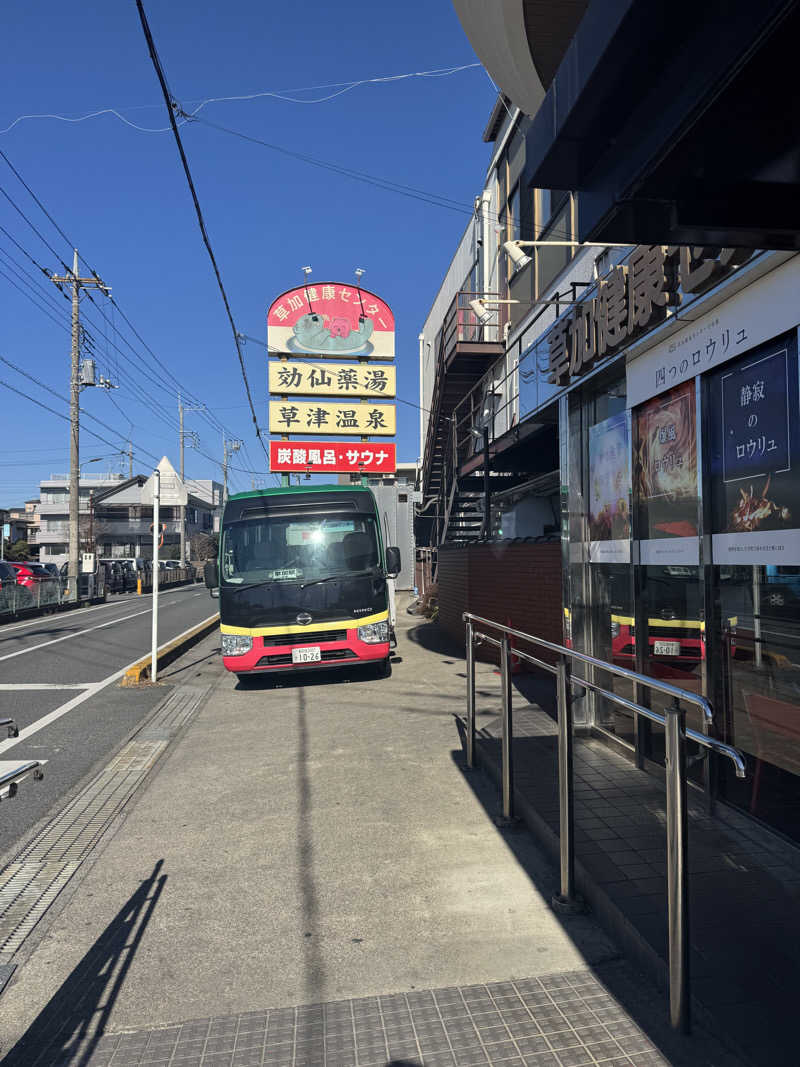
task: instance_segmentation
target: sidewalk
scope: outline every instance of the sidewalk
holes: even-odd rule
[[[797,1041],[797,999],[800,988],[800,852],[724,805],[718,804],[713,818],[708,815],[702,795],[689,790],[690,970],[695,1012],[755,1064],[800,1063]],[[579,889],[630,960],[635,960],[666,989],[667,955],[665,797],[663,777],[636,771],[631,762],[593,738],[576,738],[574,747],[576,880]],[[513,702],[515,809],[557,863],[559,826],[555,686],[549,681],[523,675],[517,678]],[[489,712],[477,744],[481,764],[500,781],[500,714],[491,715],[493,700],[484,698],[482,707]],[[475,681],[487,694],[500,687],[491,666],[478,664]]]
[[[328,673],[243,690],[221,668],[214,634],[164,672],[164,683],[214,686],[209,698],[169,748],[89,867],[83,869],[53,909],[45,929],[1,996],[0,1043],[9,1067],[64,1064],[288,1065],[489,1064],[577,1067],[581,1065],[734,1064],[701,1032],[690,1043],[668,1032],[664,999],[626,964],[590,915],[559,919],[549,907],[555,872],[526,832],[499,832],[492,822],[496,792],[481,774],[465,773],[452,716],[463,711],[463,662],[428,644],[430,625],[406,615],[401,601],[399,645],[391,679]]]

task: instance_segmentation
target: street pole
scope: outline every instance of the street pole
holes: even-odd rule
[[[57,285],[70,285],[72,290],[70,403],[70,478],[69,501],[69,555],[68,576],[70,600],[77,601],[79,596],[79,408],[81,383],[80,366],[80,330],[79,303],[81,287],[95,287],[101,289],[107,296],[111,291],[98,277],[83,278],[79,276],[78,252],[75,248],[71,273],[61,276],[53,275],[50,280]]]
[[[184,409],[179,392],[178,397],[179,421],[179,438],[180,446],[179,450],[180,464],[181,493],[183,492],[184,476]],[[180,531],[180,562],[182,566],[185,562],[186,542],[186,505],[181,502],[179,511]]]
[[[156,467],[153,477],[153,556],[152,579],[152,625],[151,658],[151,680],[154,684],[157,680],[158,619],[159,571],[158,561],[159,557],[160,523],[159,509],[160,505],[160,471]]]
[[[79,442],[80,357],[79,294],[78,271],[78,252],[74,250],[73,266],[72,305],[72,335],[71,358],[70,399],[70,478],[69,501],[69,556],[68,577],[71,600],[77,601],[79,597]]]
[[[223,507],[228,498],[228,461],[229,455],[238,452],[241,447],[242,442],[238,439],[234,440],[227,440],[223,432]]]

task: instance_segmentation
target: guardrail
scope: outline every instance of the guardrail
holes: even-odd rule
[[[16,796],[19,784],[32,774],[35,780],[40,780],[44,778],[41,762],[34,760],[30,760],[19,763],[12,761],[0,761],[0,800]],[[8,731],[8,737],[15,738],[19,736],[19,730],[14,718],[1,718],[0,727],[5,726]]]
[[[688,740],[731,760],[738,778],[745,778],[746,766],[741,751],[714,738],[686,727],[684,704],[697,706],[706,725],[713,720],[712,706],[704,697],[471,613],[462,614],[466,627],[467,697],[466,756],[468,767],[474,767],[475,743],[475,645],[485,642],[500,649],[502,700],[502,805],[504,820],[513,819],[513,725],[510,674],[510,637],[515,640],[513,655],[557,676],[558,766],[560,850],[560,893],[552,900],[557,910],[570,911],[581,907],[575,892],[574,861],[574,814],[572,684],[595,692],[627,711],[664,726],[666,754],[668,945],[670,1016],[673,1028],[686,1032],[690,1029],[688,846],[686,744]],[[587,664],[672,698],[665,716],[608,690],[594,682],[571,674],[571,661]],[[519,648],[519,641],[556,654],[555,665]],[[475,628],[477,624],[501,636],[493,636]]]

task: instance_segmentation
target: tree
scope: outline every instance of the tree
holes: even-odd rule
[[[219,535],[214,533],[197,533],[191,539],[191,555],[194,560],[209,560],[217,558],[219,546]]]
[[[9,539],[4,539],[4,556],[5,560],[22,561],[30,559],[30,548],[27,540],[19,539],[12,543]]]

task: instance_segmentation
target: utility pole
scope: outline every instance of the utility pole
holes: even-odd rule
[[[223,433],[223,507],[228,497],[228,461],[229,455],[238,452],[241,447],[242,442],[239,440],[228,440]]]
[[[129,463],[129,478],[133,478],[133,454],[132,443],[129,439],[128,457]]]
[[[178,393],[180,475],[183,491],[184,475],[184,444],[187,437],[191,440],[192,447],[199,447],[199,437],[194,431],[184,431],[184,411],[204,411],[204,405],[183,405],[180,393]],[[186,504],[180,504],[180,561],[184,564],[186,553]]]
[[[98,277],[80,278],[79,273],[78,254],[75,248],[71,273],[64,276],[53,275],[51,279],[57,286],[66,285],[72,286],[72,334],[70,390],[70,479],[69,502],[69,557],[68,576],[70,601],[78,601],[79,592],[79,407],[81,385],[94,384],[93,377],[91,382],[82,382],[80,370],[80,325],[79,310],[80,288],[96,287],[109,296],[110,290]]]

